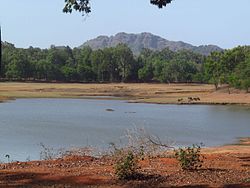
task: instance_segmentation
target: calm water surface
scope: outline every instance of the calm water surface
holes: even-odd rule
[[[56,148],[80,147],[90,145],[103,148],[107,147],[109,142],[118,142],[127,129],[137,127],[139,128],[144,127],[150,132],[160,137],[163,141],[172,140],[176,142],[176,145],[189,145],[202,142],[207,146],[214,146],[226,144],[234,142],[239,137],[250,137],[250,107],[226,106],[190,105],[169,105],[147,104],[127,103],[126,101],[114,100],[69,99],[19,99],[17,100],[0,104],[0,161],[6,161],[4,155],[9,154],[12,160],[24,160],[28,157],[32,160],[39,159],[39,153],[41,150],[40,143]],[[113,109],[114,111],[106,111],[106,109]]]

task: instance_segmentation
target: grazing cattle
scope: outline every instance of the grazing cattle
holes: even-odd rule
[[[200,98],[198,97],[188,97],[189,102],[194,101],[200,101]]]
[[[179,98],[178,101],[179,102],[183,101],[183,98]]]
[[[198,97],[194,98],[193,99],[193,100],[198,101],[200,101],[200,98]]]

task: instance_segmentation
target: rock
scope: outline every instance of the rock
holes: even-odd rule
[[[106,109],[106,111],[112,112],[116,110],[113,109]]]

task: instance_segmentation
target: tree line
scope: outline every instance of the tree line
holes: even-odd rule
[[[60,47],[52,46],[48,49],[43,49],[30,47],[26,49],[20,48],[16,48],[13,44],[3,43],[2,66],[2,77],[8,80],[30,80],[51,81],[74,82],[151,82],[174,83],[214,83],[216,90],[222,84],[227,84],[232,87],[248,90],[250,86],[250,46],[241,46],[220,52],[212,52],[209,56],[205,56],[186,50],[174,52],[166,48],[160,51],[155,51],[148,49],[143,49],[141,53],[137,56],[134,55],[129,47],[124,44],[120,44],[115,47],[93,50],[89,47],[80,48]]]

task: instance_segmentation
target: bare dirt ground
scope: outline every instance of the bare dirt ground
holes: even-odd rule
[[[233,89],[230,89],[230,95],[226,86],[215,92],[213,85],[199,84],[141,84],[143,83],[129,84],[120,83],[114,84],[76,84],[54,83],[24,83],[6,82],[4,83],[0,83],[0,101],[13,98],[91,98],[101,96],[111,99],[113,97],[119,97],[127,100],[130,102],[145,102],[150,103],[173,104],[233,104],[250,105],[250,93]]]
[[[241,144],[229,146],[213,148],[205,148],[202,152],[205,157],[204,164],[201,169],[194,171],[183,171],[180,167],[176,159],[172,157],[158,157],[144,160],[140,162],[140,175],[137,180],[123,181],[117,180],[114,174],[113,165],[113,161],[109,158],[97,158],[85,156],[70,156],[59,159],[43,161],[21,162],[17,162],[0,165],[0,187],[234,187],[250,187],[250,150],[249,139],[245,139]]]

